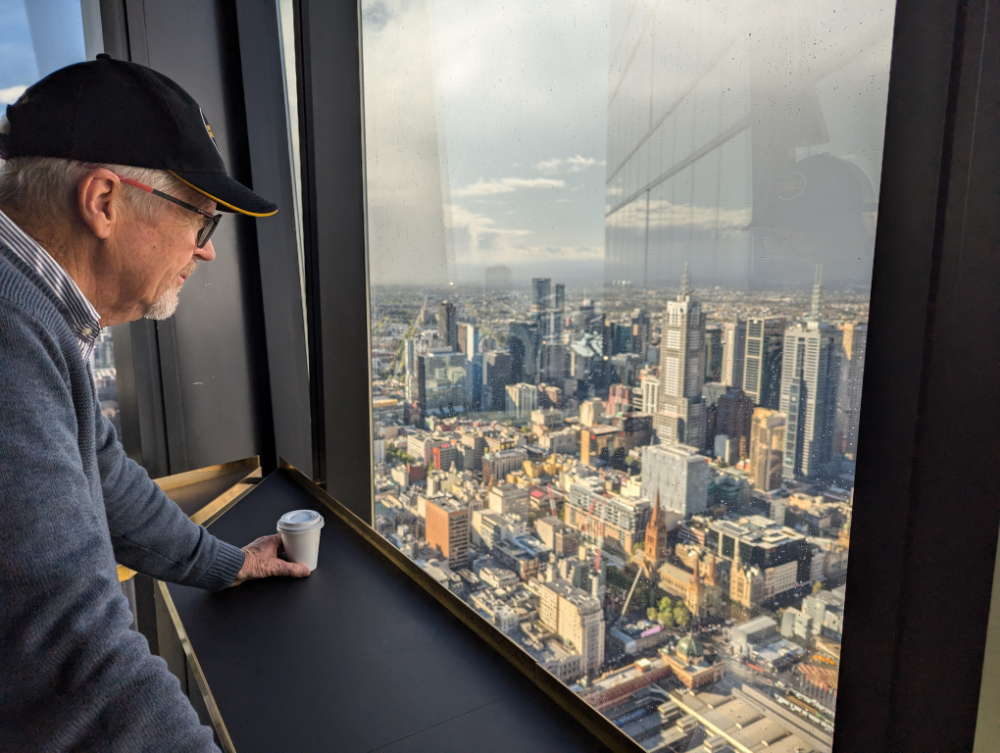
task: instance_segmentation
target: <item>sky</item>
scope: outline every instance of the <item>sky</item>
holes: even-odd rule
[[[786,108],[772,106],[765,131],[778,134],[771,149],[787,153],[793,181],[801,178],[793,162],[824,153],[856,166],[878,191],[893,3],[889,0],[750,0],[741,2],[626,0],[365,0],[362,8],[368,165],[370,270],[372,283],[481,283],[486,265],[510,265],[516,284],[544,275],[572,284],[604,284],[609,82],[626,78],[636,105],[628,105],[619,128],[629,149],[656,118],[648,105],[653,94],[666,104],[685,90],[688,78],[702,88],[688,98],[698,112],[692,123],[739,84],[747,94],[736,105],[749,118],[750,88],[767,97],[795,87],[805,69],[818,107],[821,137],[795,143],[796,100]],[[757,196],[778,190],[749,175],[749,138],[723,153],[719,188],[707,191],[705,179],[680,175],[668,194],[651,197],[651,207],[675,208],[655,215],[648,225],[655,233],[685,217],[723,223],[723,231],[680,228],[692,239],[688,248],[649,250],[667,277],[678,277],[686,257],[701,261],[714,253],[717,281],[726,284],[748,273],[781,282],[812,279],[814,263],[825,259],[832,277],[850,281],[870,275],[873,219],[852,223],[851,237],[760,236],[749,243],[750,183]],[[820,168],[809,184],[833,186],[835,175]],[[645,214],[629,221],[627,232],[643,234]],[[643,39],[655,36],[660,46],[651,57]],[[708,58],[725,49],[722,66],[713,69]],[[702,125],[692,143],[716,132]],[[651,176],[630,184],[627,196]],[[723,234],[730,246],[715,251]],[[640,172],[655,158],[643,157]]]
[[[38,74],[23,0],[0,0],[0,105],[9,104],[16,100],[27,86],[37,80]]]
[[[542,275],[598,284],[603,273],[608,36],[608,0],[477,2],[466,0],[372,0],[363,4],[371,275],[374,284],[420,281],[482,284],[485,267],[500,264],[512,266],[516,282]],[[424,181],[437,164],[438,175],[423,186],[422,197],[432,193],[437,184],[450,260],[435,255],[432,231],[422,248],[396,254],[402,240],[423,234],[413,219],[405,230],[379,231],[400,220],[400,207],[434,214],[433,201],[419,206],[417,197],[399,198],[406,187]],[[392,183],[393,200],[379,187]]]

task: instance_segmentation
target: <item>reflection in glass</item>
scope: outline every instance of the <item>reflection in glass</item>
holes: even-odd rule
[[[648,750],[744,749],[831,750],[844,594],[893,12],[892,2],[755,0],[748,3],[615,0],[605,4],[463,3],[453,0],[362,3],[378,530]]]

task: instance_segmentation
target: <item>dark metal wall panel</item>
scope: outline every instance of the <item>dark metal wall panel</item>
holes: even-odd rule
[[[998,378],[997,245],[996,138],[985,139],[981,74],[986,69],[997,75],[996,32],[987,46],[981,21],[990,2],[900,2],[896,17],[864,383],[835,750],[971,750],[1000,507],[996,476],[976,472],[977,461],[1000,455],[995,387]],[[979,116],[980,140],[973,143],[972,125]]]
[[[318,414],[323,422],[319,432],[320,467],[328,492],[369,524],[373,518],[368,282],[365,225],[363,122],[361,89],[360,10],[357,3],[302,0],[296,4],[296,31],[298,52],[304,222],[306,239],[307,296],[310,304],[310,360],[314,385],[314,421]]]
[[[1000,517],[1000,478],[987,464],[1000,456],[1000,400],[996,389],[1000,376],[1000,193],[997,189],[1000,161],[1000,2],[980,0],[964,4],[959,13],[949,112],[949,134],[941,177],[936,244],[940,248],[928,314],[929,329],[916,442],[897,655],[903,659],[896,668],[890,747],[901,750],[972,750]]]
[[[274,428],[276,453],[308,474],[312,473],[312,443],[308,367],[295,213],[286,111],[286,103],[279,40],[278,20],[275,0],[245,0],[237,4],[241,58],[250,155],[254,188],[280,206],[277,216],[255,220],[257,235]]]
[[[237,215],[227,215],[212,240],[218,259],[201,265],[182,290],[180,307],[174,318],[156,324],[170,474],[258,454],[265,458],[274,458],[266,343],[254,220]],[[234,2],[190,0],[145,0],[141,4],[128,0],[129,41],[135,61],[143,46],[147,64],[175,80],[199,102],[211,124],[230,173],[245,184],[252,184],[247,140],[239,43]],[[141,24],[132,9],[141,9]]]

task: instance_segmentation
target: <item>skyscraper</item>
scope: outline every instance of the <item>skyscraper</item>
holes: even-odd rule
[[[843,439],[843,451],[852,456],[856,454],[859,423],[860,407],[867,337],[867,323],[863,322],[846,323],[842,328],[843,339],[841,393],[839,397],[839,429]]]
[[[431,547],[438,548],[447,559],[450,568],[457,569],[465,567],[468,563],[470,532],[470,510],[459,505],[456,501],[446,498],[436,498],[426,502],[426,540]]]
[[[733,322],[727,322],[723,327],[723,360],[721,377],[720,381],[724,384],[739,389],[743,389],[746,326],[746,320],[738,319]]]
[[[782,368],[783,341],[786,324],[785,318],[750,318],[746,324],[746,341],[743,371],[743,390],[756,405],[776,410],[779,405]]]
[[[449,301],[442,301],[439,306],[438,317],[438,333],[441,340],[454,351],[459,351],[457,314],[455,305]]]
[[[705,443],[706,421],[705,405],[701,395],[704,378],[704,317],[700,303],[693,298],[690,277],[686,265],[680,289],[675,301],[668,301],[661,327],[660,358],[660,384],[658,409],[654,417],[654,426],[661,441],[683,443],[701,449]]]
[[[717,325],[705,326],[705,382],[718,382],[721,378],[723,354],[722,329]]]
[[[516,382],[531,380],[537,381],[539,366],[540,345],[539,328],[532,324],[524,322],[511,322],[509,326],[508,349],[512,360],[511,371],[511,379]]]
[[[528,419],[532,411],[537,408],[538,388],[532,384],[520,383],[506,386],[505,410],[509,417],[519,420]]]
[[[813,290],[811,311],[804,323],[788,329],[785,335],[780,401],[780,409],[787,417],[783,469],[784,478],[815,478],[823,475],[832,457],[840,368],[842,333],[838,328],[820,320],[821,270],[818,266]]]
[[[780,487],[782,483],[782,473],[786,420],[785,414],[766,408],[759,407],[753,410],[752,418],[750,451],[751,479],[754,487],[763,491],[771,491]]]
[[[509,353],[502,351],[492,351],[485,354],[483,358],[482,375],[481,407],[482,411],[501,411],[505,409],[506,394],[505,387],[511,383],[511,357]]]
[[[466,395],[466,359],[461,353],[437,352],[430,352],[417,356],[417,376],[418,392],[417,399],[423,412],[438,411],[449,412],[464,409]]]

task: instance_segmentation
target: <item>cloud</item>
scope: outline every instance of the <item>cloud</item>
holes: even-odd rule
[[[27,86],[14,86],[0,89],[0,104],[13,104],[26,90]]]
[[[523,178],[509,177],[486,181],[481,178],[474,183],[461,188],[455,189],[451,192],[454,197],[469,197],[488,196],[515,192],[520,189],[553,188],[565,188],[565,181],[561,179],[535,178]]]
[[[566,159],[556,158],[539,162],[537,163],[536,168],[544,174],[557,174],[561,172],[572,173],[580,172],[590,167],[597,165],[606,165],[605,160],[598,160],[595,158],[578,155]]]

